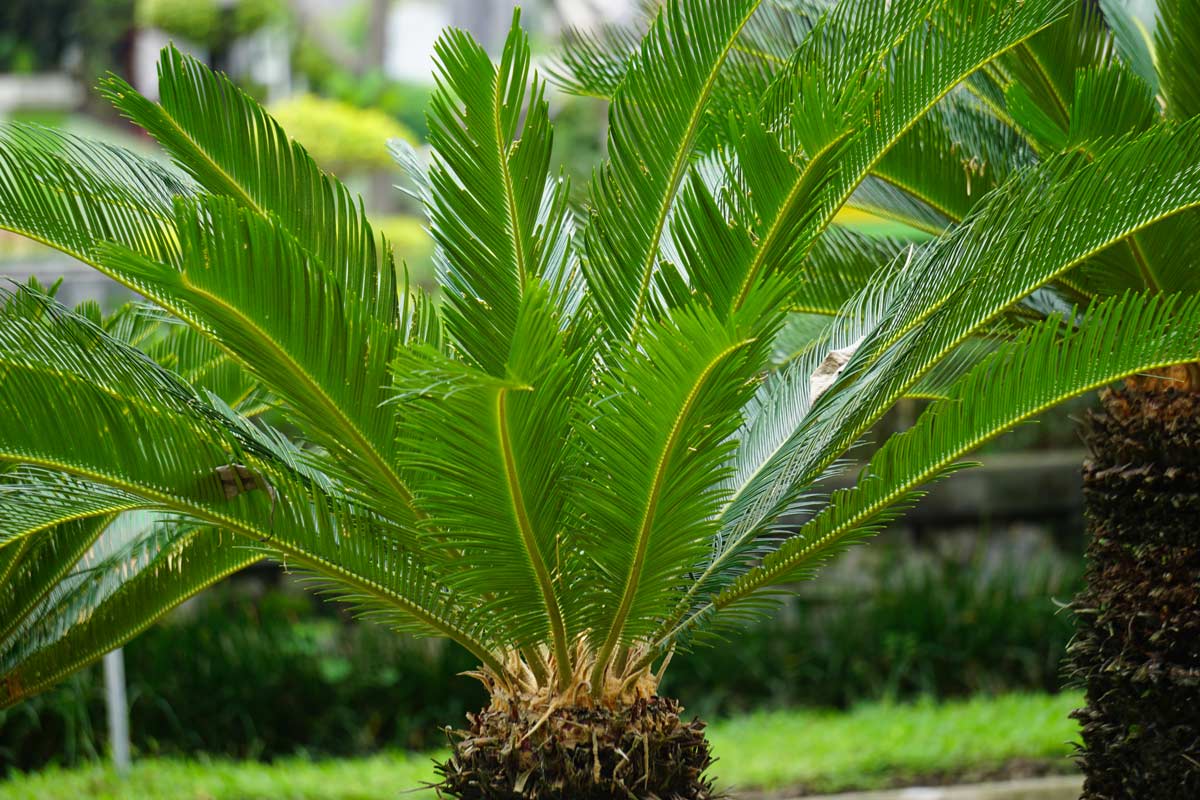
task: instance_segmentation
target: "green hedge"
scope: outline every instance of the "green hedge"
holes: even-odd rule
[[[323,168],[341,174],[371,170],[395,171],[387,146],[388,139],[396,138],[415,141],[413,134],[402,124],[381,111],[356,107],[343,102],[301,93],[272,105],[269,110],[288,134],[305,147],[316,162]]]
[[[274,22],[287,19],[287,8],[281,0],[237,0],[227,17],[223,16],[223,4],[217,0],[136,0],[135,17],[138,26],[159,28],[169,34],[203,46],[217,45],[222,37],[248,35]]]

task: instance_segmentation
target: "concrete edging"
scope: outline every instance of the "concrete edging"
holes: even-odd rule
[[[1081,794],[1082,778],[1075,776],[1056,776],[1052,777],[940,787],[915,787],[891,790],[816,796],[793,794],[785,791],[771,793],[737,794],[738,800],[795,800],[802,797],[811,800],[1078,800]]]

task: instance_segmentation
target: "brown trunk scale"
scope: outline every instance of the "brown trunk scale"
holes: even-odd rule
[[[1084,489],[1089,531],[1087,584],[1073,605],[1078,633],[1068,652],[1068,674],[1086,689],[1086,706],[1073,714],[1082,724],[1082,745],[1078,758],[1085,775],[1084,800],[1195,800],[1200,797],[1200,395],[1194,369],[1177,368],[1169,378],[1139,378],[1101,394],[1101,410],[1090,414],[1085,430],[1091,456],[1084,468]]]

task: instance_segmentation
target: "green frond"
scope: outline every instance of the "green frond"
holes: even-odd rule
[[[179,252],[171,221],[173,198],[195,194],[195,186],[187,177],[163,165],[114,146],[83,139],[67,133],[16,123],[0,124],[0,227],[61,250],[136,289],[127,277],[102,262],[99,250],[103,242],[118,242],[154,261],[173,262]]]
[[[918,379],[906,393],[905,397],[941,400],[951,393],[952,388],[966,372],[1001,348],[1006,347],[1013,337],[1019,336],[1022,329],[1004,331],[1009,336],[983,335],[964,341],[953,351],[940,360]]]
[[[1156,95],[1159,90],[1159,80],[1155,60],[1155,51],[1153,35],[1133,12],[1131,5],[1120,0],[1100,0],[1100,5],[1106,22],[1113,35],[1116,48],[1122,58]]]
[[[898,239],[882,236],[868,236],[845,228],[831,227],[813,246],[798,273],[793,279],[795,303],[791,307],[792,311],[805,314],[837,315],[849,301],[867,287],[878,270],[892,262],[909,244]]]
[[[915,124],[879,161],[872,173],[936,210],[947,219],[957,222],[966,217],[974,205],[992,189],[1004,182],[1018,169],[1033,162],[1034,154],[1020,135],[967,93],[959,91],[951,93]]]
[[[767,156],[756,129],[764,124],[750,120],[740,147],[738,166],[753,194],[756,213],[749,217],[758,244],[751,261],[730,268],[742,278],[732,306],[738,307],[762,278],[792,269],[865,178],[895,144],[954,87],[989,61],[1037,33],[1063,14],[1063,1],[1004,2],[999,9],[989,0],[960,0],[947,4],[893,3],[885,13],[845,2],[832,12],[780,73],[763,103],[763,114],[772,127],[780,126],[783,144],[802,151],[792,167],[780,178],[780,164],[794,157],[789,151]]]
[[[978,102],[998,119],[1011,126],[1015,124],[1006,108],[1005,93],[1012,80],[1005,74],[999,62],[994,61],[969,76],[961,83],[961,88],[975,98]]]
[[[1052,129],[1066,133],[1070,120],[1070,102],[1075,93],[1075,81],[1079,70],[1108,64],[1115,53],[1111,35],[1098,8],[1092,4],[1073,3],[1069,7],[1070,12],[1038,34],[1005,54],[996,66],[1002,70],[1010,83],[1006,90],[1019,86],[1024,116],[1033,115],[1044,120],[1045,134],[1049,135]],[[1019,121],[1017,110],[1009,107],[1008,111]]]
[[[1052,0],[1034,3],[1020,2],[991,3],[963,0],[941,4],[931,11],[925,23],[903,38],[887,57],[881,95],[871,110],[876,117],[857,140],[853,153],[846,158],[856,167],[845,174],[845,185],[834,197],[846,197],[863,177],[856,169],[870,170],[882,163],[887,153],[918,125],[919,121],[955,87],[991,61],[1030,40],[1062,17],[1069,4]],[[950,102],[934,118],[950,129],[950,138],[962,142],[978,121],[962,120],[957,116],[971,113],[971,104]],[[1001,160],[1012,155],[995,147],[985,149],[991,140],[977,137],[969,143],[964,142],[963,150],[980,149],[998,170]]]
[[[116,76],[110,75],[101,82],[101,91],[121,112],[152,135],[199,185],[212,194],[232,198],[240,206],[263,218],[273,214],[313,260],[323,266],[344,291],[359,299],[379,322],[393,323],[398,309],[398,291],[389,249],[382,246],[357,202],[340,182],[320,170],[305,150],[291,139],[266,111],[223,75],[214,72],[196,60],[169,46],[161,54],[158,69],[160,103],[153,103]]]
[[[743,70],[753,65],[763,72],[773,73],[785,63],[816,27],[821,17],[833,3],[829,0],[765,0],[758,11],[745,28],[735,47],[733,58]]]
[[[112,515],[83,518],[62,523],[42,532],[25,548],[21,558],[9,566],[0,594],[0,645],[0,651],[11,649],[14,636],[19,633],[30,615],[62,581],[84,555],[113,519]],[[29,634],[23,633],[22,638],[27,639]]]
[[[433,153],[427,204],[432,234],[441,247],[440,278],[445,304],[442,311],[449,334],[468,358],[493,375],[504,375],[525,290],[537,279],[560,284],[568,272],[568,253],[559,243],[570,227],[566,180],[548,181],[552,136],[544,83],[530,73],[530,47],[516,11],[500,64],[495,67],[483,48],[462,31],[450,30],[435,45],[439,87],[432,99],[428,116]]]
[[[767,418],[790,420],[767,427],[763,442],[753,449],[766,459],[748,466],[724,516],[738,539],[755,536],[754,531],[785,508],[796,487],[804,488],[934,366],[995,321],[1015,303],[1098,252],[1153,223],[1200,203],[1195,175],[1200,174],[1200,126],[1157,128],[1080,167],[1078,158],[1066,157],[1025,173],[989,196],[967,223],[922,251],[906,269],[883,272],[879,285],[869,288],[838,318],[808,359],[797,362],[796,391],[784,397],[790,406]],[[853,346],[854,353],[834,386],[812,405],[804,380],[816,371],[826,353]],[[1065,230],[1060,221],[1097,195],[1106,198],[1106,213],[1081,219]]]
[[[713,602],[717,609],[732,605],[752,593],[774,584],[810,577],[820,565],[839,550],[879,529],[883,523],[920,497],[923,485],[965,465],[958,461],[962,456],[1012,427],[1069,398],[1100,388],[1125,376],[1200,359],[1200,299],[1129,294],[1097,304],[1085,311],[1077,329],[1061,318],[1052,318],[1032,328],[979,364],[953,386],[948,397],[927,408],[913,428],[888,440],[864,469],[856,487],[835,492],[826,508],[774,553],[740,579]]]
[[[587,31],[571,28],[562,35],[562,47],[547,72],[556,87],[570,94],[609,100],[616,95],[625,77],[630,58],[637,53],[645,31],[629,25],[607,24],[594,31]]]
[[[827,330],[829,321],[826,315],[794,313],[788,315],[773,343],[772,365],[777,369],[786,365],[810,349],[813,345]]]
[[[231,224],[232,213],[207,214],[207,209],[223,205],[219,198],[193,199],[193,183],[118,151],[89,143],[26,136],[13,140],[11,158],[23,158],[31,180],[45,173],[46,192],[64,198],[80,197],[80,214],[69,204],[51,208],[17,178],[3,188],[16,187],[12,208],[21,212],[21,201],[57,224],[84,216],[78,228],[85,241],[65,240],[73,251],[185,319],[262,375],[281,378],[280,361],[292,372],[275,390],[299,413],[317,421],[312,430],[325,445],[353,456],[348,472],[366,475],[370,486],[381,487],[401,510],[412,503],[387,458],[395,435],[379,405],[401,320],[398,293],[391,258],[344,187],[326,174],[244,93],[194,60],[168,48],[160,64],[162,105],[151,103],[115,77],[105,81],[105,90],[122,111],[155,135],[202,188],[228,198],[256,220],[263,252],[272,245],[261,232],[270,227],[288,244],[270,259],[285,288],[328,288],[324,295],[307,297],[308,304],[323,304],[336,319],[327,317],[326,338],[316,366],[292,357],[314,353],[292,295],[270,285],[263,295],[205,296],[217,274],[238,287],[233,275],[262,275],[244,256],[234,263],[189,271],[199,285],[187,287],[184,275],[204,256],[195,249],[204,238],[198,231],[208,224]],[[267,312],[278,325],[266,335],[238,315],[246,310],[225,302],[246,301],[253,310]],[[213,320],[203,319],[190,301],[202,298]],[[93,205],[110,196],[119,200],[117,212]],[[334,297],[354,297],[353,309],[347,312]],[[147,197],[118,192],[127,182]],[[189,235],[189,253],[180,253],[180,235]],[[241,233],[236,228],[218,239],[226,243]],[[330,352],[345,352],[347,361],[327,358]],[[280,333],[292,333],[293,339],[272,339]],[[339,379],[337,383],[319,382],[331,374]],[[63,157],[43,154],[62,148]],[[370,355],[358,363],[352,360],[366,351]],[[222,367],[226,379],[236,371]]]
[[[348,501],[343,493],[326,491],[303,471],[292,468],[290,454],[273,452],[269,436],[249,437],[227,418],[233,412],[212,406],[175,377],[87,321],[45,301],[23,295],[17,299],[40,304],[41,313],[32,313],[19,302],[8,302],[0,319],[0,461],[38,466],[140,497],[148,507],[238,534],[251,544],[266,546],[288,562],[318,573],[346,598],[370,609],[386,608],[392,626],[454,638],[503,675],[505,671],[480,638],[486,634],[476,598],[462,603],[434,578],[415,546],[412,532]],[[94,419],[68,440],[60,434],[62,419]],[[238,486],[231,492],[221,471],[240,464]],[[128,447],[129,442],[154,442],[154,447]],[[248,486],[241,474],[248,474],[255,482]]]
[[[418,493],[432,529],[425,534],[429,549],[445,554],[444,581],[452,587],[474,597],[486,597],[489,608],[497,610],[490,624],[497,635],[521,648],[552,642],[562,682],[569,681],[575,597],[564,588],[575,584],[571,561],[564,561],[561,537],[568,526],[563,499],[569,474],[574,403],[585,387],[588,362],[569,352],[560,316],[546,287],[531,278],[518,317],[506,381],[475,372],[434,353],[403,355],[396,365],[399,380],[397,405],[404,420],[400,434],[405,472]],[[488,570],[478,569],[481,560],[487,561]]]
[[[718,75],[743,27],[759,5],[759,0],[673,0],[661,10],[643,40],[610,107],[608,148],[609,160],[594,176],[591,187],[592,212],[584,231],[584,269],[593,302],[612,341],[629,340],[645,318],[653,316],[660,303],[655,295],[654,277],[660,261],[660,248],[676,192],[690,164],[695,141]]]
[[[1120,61],[1112,61],[1107,64],[1080,70],[1077,74],[1070,111],[1070,122],[1066,142],[1066,146],[1094,150],[1103,146],[1104,142],[1147,130],[1160,120],[1160,110],[1149,86],[1131,69]]]
[[[1196,53],[1200,51],[1200,22],[1194,5],[1186,0],[1157,0],[1158,21],[1155,30],[1155,53],[1160,90],[1166,101],[1168,112],[1175,119],[1189,119],[1200,113],[1200,77],[1196,69]]]
[[[1157,289],[1169,293],[1188,293],[1200,291],[1200,273],[1194,268],[1200,258],[1200,211],[1192,209],[1159,221],[1140,232],[1132,240],[1139,250],[1131,255],[1136,271],[1132,277],[1132,287]],[[1131,249],[1126,243],[1125,250]]]
[[[42,584],[40,593],[29,580],[40,581],[39,569],[47,565],[31,560],[25,574],[15,576],[11,581],[17,603],[23,604],[25,615],[11,627],[11,635],[0,644],[0,674],[13,669],[34,653],[66,635],[73,626],[81,622],[129,577],[151,562],[162,548],[189,528],[187,524],[153,512],[136,511],[84,521],[91,524],[81,530],[76,522],[67,524],[45,534],[46,541],[62,540],[53,562],[58,575]],[[63,561],[58,555],[69,551],[70,557]]]
[[[741,421],[741,410],[753,392],[753,376],[765,359],[766,348],[744,338],[734,322],[723,322],[701,307],[680,307],[667,319],[649,326],[639,346],[623,350],[620,369],[604,377],[597,402],[588,409],[595,419],[582,431],[587,491],[575,493],[578,519],[587,528],[581,535],[595,570],[586,624],[600,649],[596,681],[615,647],[649,633],[656,619],[674,605],[682,576],[700,559],[714,530],[714,514],[723,498],[720,488],[734,444],[731,438]]]
[[[196,393],[139,352],[104,335],[99,328],[43,299],[25,293],[8,299],[0,319],[0,371],[3,375],[4,420],[0,422],[0,459],[57,469],[63,456],[72,460],[76,477],[109,476],[117,480],[136,474],[160,493],[201,498],[223,497],[216,467],[240,461],[240,445],[235,437],[211,424]],[[90,419],[92,424],[76,426],[70,437],[63,437],[63,420]],[[153,449],[120,447],[118,442],[142,439],[156,443]],[[128,489],[115,481],[112,488]]]
[[[395,473],[395,411],[389,407],[390,360],[398,345],[399,329],[374,316],[371,308],[336,282],[275,217],[263,217],[224,197],[208,196],[178,203],[175,220],[182,251],[181,270],[165,273],[134,252],[109,246],[107,258],[130,273],[139,273],[159,292],[182,300],[202,317],[214,338],[284,400],[316,441],[338,456],[335,463],[398,520],[414,520],[411,493]]]
[[[75,520],[111,516],[121,512],[141,508],[146,502],[123,491],[83,483],[58,474],[29,468],[15,468],[0,475],[0,509],[4,509],[0,521],[0,548]]]
[[[100,323],[103,329],[112,336],[140,350],[168,370],[177,374],[187,383],[223,399],[244,415],[255,416],[265,411],[270,402],[259,382],[228,353],[202,332],[148,305],[129,303],[120,307]]]
[[[1012,84],[1007,91],[1007,107],[1017,127],[1044,156],[1070,149],[1094,152],[1125,135],[1146,130],[1161,119],[1160,110],[1151,90],[1133,70],[1118,60],[1103,56],[1093,63],[1078,66],[1068,88],[1072,93],[1061,102],[1065,121],[1056,119],[1041,103],[1036,93],[1037,86],[1018,82]]]
[[[135,529],[141,535],[132,539],[111,527],[101,536],[117,540],[85,558],[58,588],[54,602],[45,604],[44,615],[24,632],[19,647],[0,652],[0,708],[44,690],[136,636],[173,607],[208,586],[260,559],[260,552],[238,545],[232,536],[214,530],[161,522],[159,517],[160,524],[146,531],[144,524]]]

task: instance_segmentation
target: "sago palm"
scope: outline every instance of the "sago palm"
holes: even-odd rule
[[[1080,632],[1071,648],[1069,671],[1086,686],[1088,707],[1081,709],[1086,798],[1200,797],[1200,729],[1195,714],[1200,674],[1200,486],[1195,453],[1200,436],[1200,364],[1151,371],[1100,393],[1101,411],[1088,415],[1087,441],[1092,454],[1083,471],[1089,529],[1087,588],[1073,605]],[[1152,34],[1120,2],[1077,5],[1071,14],[989,64],[917,125],[874,169],[875,185],[857,197],[870,210],[933,233],[960,222],[987,196],[982,189],[1002,184],[1013,171],[1051,158],[1085,164],[1148,130],[1188,126],[1200,112],[1200,75],[1195,66],[1200,34],[1200,5],[1190,0],[1161,0]],[[1153,222],[1094,253],[1050,284],[1056,296],[1064,302],[1090,303],[1130,291],[1193,296],[1200,288],[1200,212],[1192,210]],[[1082,202],[1077,213],[1092,213]]]
[[[1200,302],[1131,291],[1078,308],[1053,306],[1041,289],[1111,243],[1200,203],[1200,129],[1191,124],[1151,128],[1082,164],[1056,157],[1017,173],[953,230],[863,283],[885,248],[830,224],[871,171],[937,101],[974,72],[1063,16],[1063,0],[843,3],[801,30],[753,0],[671,1],[614,74],[607,162],[595,170],[585,218],[574,218],[563,181],[549,172],[552,133],[543,83],[531,72],[528,41],[515,22],[498,65],[463,32],[449,31],[437,45],[438,88],[429,110],[431,161],[400,147],[437,245],[440,303],[412,291],[355,200],[231,82],[170,49],[161,61],[159,104],[110,77],[103,92],[171,154],[175,168],[60,133],[10,126],[0,142],[0,225],[66,251],[134,289],[159,307],[107,322],[62,308],[30,288],[9,292],[0,319],[0,458],[8,465],[0,537],[6,581],[58,589],[19,591],[21,613],[0,645],[7,704],[39,690],[140,631],[168,608],[244,563],[265,556],[311,576],[319,588],[398,631],[449,638],[474,654],[492,703],[471,720],[442,769],[444,791],[462,798],[710,797],[709,752],[700,726],[656,690],[671,653],[769,612],[786,588],[917,501],[924,485],[961,467],[969,450],[1055,403],[1135,373],[1200,358]],[[940,397],[910,430],[887,439],[850,488],[828,494],[821,483],[895,402],[912,395]],[[104,527],[99,542],[162,541],[140,557],[106,562],[85,539]],[[793,50],[771,73],[756,67],[751,43],[769,39]],[[796,311],[842,308],[819,326]],[[753,103],[729,87],[768,83]],[[63,554],[52,575],[30,553]],[[579,65],[609,63],[585,51]]]

